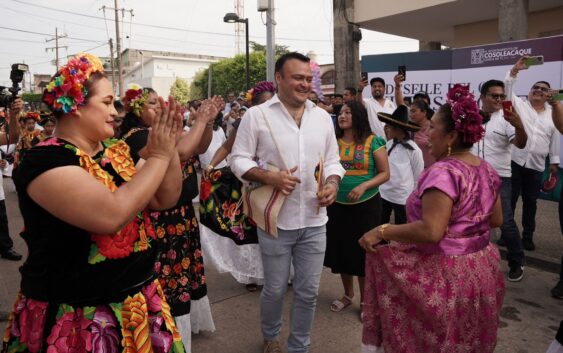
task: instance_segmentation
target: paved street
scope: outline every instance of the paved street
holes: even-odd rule
[[[559,323],[563,318],[563,302],[550,298],[549,291],[555,284],[558,277],[555,273],[528,267],[523,281],[515,284],[507,282],[507,294],[501,316],[501,326],[498,333],[499,341],[496,352],[507,353],[544,353],[553,339]],[[253,293],[247,292],[244,286],[236,283],[228,274],[219,274],[211,268],[206,269],[209,288],[209,294],[217,330],[212,333],[205,333],[194,336],[192,348],[193,353],[261,353],[261,338],[259,326],[259,292]],[[328,308],[331,301],[342,294],[338,277],[325,270],[322,280],[317,313],[312,334],[312,344],[311,353],[328,353],[359,352],[361,333],[361,324],[358,319],[359,313],[359,300],[357,295],[354,305],[341,313],[332,313]],[[550,262],[560,261],[560,257],[563,252],[563,239],[560,235],[556,204],[551,202],[540,202],[538,210],[538,228],[537,255]],[[3,330],[6,321],[5,313],[10,310],[19,285],[19,263],[0,260],[0,313],[0,326]],[[5,180],[10,228],[18,250],[25,253],[25,245],[22,239],[16,233],[22,226],[22,221],[16,206],[16,198],[11,180]],[[287,324],[289,316],[288,304],[286,305],[283,338],[287,339]],[[289,294],[286,304],[292,299]]]

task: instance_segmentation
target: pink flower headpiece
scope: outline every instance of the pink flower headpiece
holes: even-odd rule
[[[463,135],[463,142],[474,144],[482,138],[484,133],[483,122],[483,118],[480,113],[478,106],[473,94],[469,90],[469,86],[464,86],[460,84],[455,84],[448,92],[447,97],[448,103],[451,107],[452,113],[452,118],[455,123],[455,130],[459,132]]]
[[[139,85],[134,83],[130,83],[125,93],[125,97],[129,104],[134,115],[141,118],[143,107],[146,102],[148,98],[149,90],[145,89]]]
[[[85,98],[88,92],[84,85],[93,73],[99,72],[104,73],[103,64],[97,56],[86,53],[80,53],[73,58],[64,66],[59,71],[51,80],[44,91],[43,96],[43,102],[48,105],[52,112],[61,112],[67,114],[76,111],[77,107],[85,104]]]
[[[252,104],[252,100],[253,100],[255,96],[264,92],[271,92],[273,95],[275,92],[275,87],[273,83],[269,81],[262,81],[258,83],[257,83],[255,87],[247,91],[246,96],[246,101],[250,104]]]
[[[35,121],[35,122],[39,122],[40,120],[40,114],[37,112],[33,111],[30,111],[25,114],[19,116],[21,117],[19,119],[22,121],[26,121],[24,120],[31,119]]]

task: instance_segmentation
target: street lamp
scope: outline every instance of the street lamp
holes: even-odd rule
[[[249,23],[248,18],[242,19],[235,13],[227,13],[223,19],[225,23],[245,23],[246,50],[246,89],[249,90],[250,88],[249,59],[250,61],[249,54]]]

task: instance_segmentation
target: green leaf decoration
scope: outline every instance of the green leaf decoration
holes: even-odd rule
[[[92,244],[90,250],[88,261],[89,264],[96,264],[105,260],[106,260],[106,257],[102,255],[99,251],[98,247],[94,244]]]
[[[122,303],[110,303],[110,306],[119,323],[120,326],[123,327],[122,316]]]
[[[27,345],[24,343],[20,343],[19,338],[15,340],[10,345],[7,350],[7,353],[15,353],[22,352],[27,350]]]
[[[83,314],[85,318],[89,320],[93,320],[94,315],[96,310],[96,307],[92,306],[86,306],[88,307],[83,307]]]
[[[62,309],[63,314],[69,313],[73,313],[75,311],[73,307],[67,304],[61,304],[60,307],[60,309]]]
[[[210,200],[208,204],[207,205],[207,212],[212,212],[214,208],[214,204],[213,200]]]
[[[172,351],[175,353],[185,353],[184,346],[182,342],[183,341],[174,341],[172,347]]]
[[[234,200],[239,200],[240,198],[240,193],[237,191],[239,190],[233,189],[231,194],[231,198]]]

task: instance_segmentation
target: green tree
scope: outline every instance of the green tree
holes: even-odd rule
[[[288,53],[289,53],[289,47],[284,45],[277,45],[276,43],[275,48],[275,57],[277,58],[282,55]],[[250,44],[253,52],[254,51],[260,51],[266,53],[266,45],[264,45],[254,41],[251,41]]]
[[[183,105],[186,105],[189,99],[189,86],[186,80],[183,79],[178,77],[173,84],[170,89],[170,94],[175,100],[179,102]]]
[[[212,95],[217,95],[226,96],[228,92],[234,92],[238,93],[246,91],[246,55],[236,55],[235,57],[223,59],[215,63],[211,64],[210,68],[212,73],[212,87],[211,91]],[[249,60],[250,74],[250,89],[257,83],[266,79],[266,59],[265,52],[259,51],[255,51],[250,54]],[[193,81],[191,86],[192,92],[189,99],[199,99],[207,97],[208,77],[208,68],[197,74]]]

